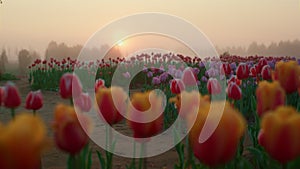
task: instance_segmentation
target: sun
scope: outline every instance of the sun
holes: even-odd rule
[[[118,41],[117,45],[120,47],[124,45],[124,42],[120,40],[121,41]]]

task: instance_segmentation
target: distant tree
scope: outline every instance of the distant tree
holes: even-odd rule
[[[8,59],[6,53],[6,51],[4,50],[2,50],[0,61],[0,75],[4,73],[6,69],[6,65],[8,64]]]
[[[25,49],[23,49],[19,52],[18,56],[19,66],[19,70],[21,74],[24,73],[26,73],[27,72],[27,68],[31,63],[32,62],[29,51]]]

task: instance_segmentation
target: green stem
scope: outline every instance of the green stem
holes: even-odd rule
[[[283,163],[282,165],[282,169],[287,169],[288,167],[287,168],[287,163]]]
[[[36,110],[33,110],[33,114],[35,117],[36,113]]]
[[[70,103],[73,107],[74,103],[73,102],[73,98],[71,97],[70,99]]]
[[[13,108],[11,108],[11,115],[12,119],[15,119],[15,109]]]

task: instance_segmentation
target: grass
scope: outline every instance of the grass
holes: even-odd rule
[[[19,80],[16,76],[10,73],[3,73],[5,74],[1,74],[0,77],[0,81],[4,81],[15,80]]]

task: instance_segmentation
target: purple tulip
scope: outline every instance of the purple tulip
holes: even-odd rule
[[[153,77],[153,74],[150,70],[147,74],[147,76],[148,78]]]
[[[298,64],[299,66],[300,64],[300,59],[297,60]]]
[[[231,69],[233,70],[237,69],[235,68],[237,67],[235,62],[234,62],[230,64]]]
[[[197,75],[198,73],[199,75],[200,70],[199,69],[195,67],[194,69],[193,67],[193,73]]]
[[[205,83],[205,82],[209,81],[208,80],[206,76],[202,76],[201,81]]]
[[[153,85],[159,85],[161,82],[159,77],[153,77],[152,82]]]
[[[123,76],[128,79],[131,77],[131,76],[129,72],[125,72],[124,74],[123,72]]]
[[[199,68],[204,68],[205,66],[205,65],[202,61],[200,62],[199,63]]]
[[[165,82],[166,81],[168,77],[168,73],[165,72],[163,73],[159,76],[160,80],[160,82]]]

